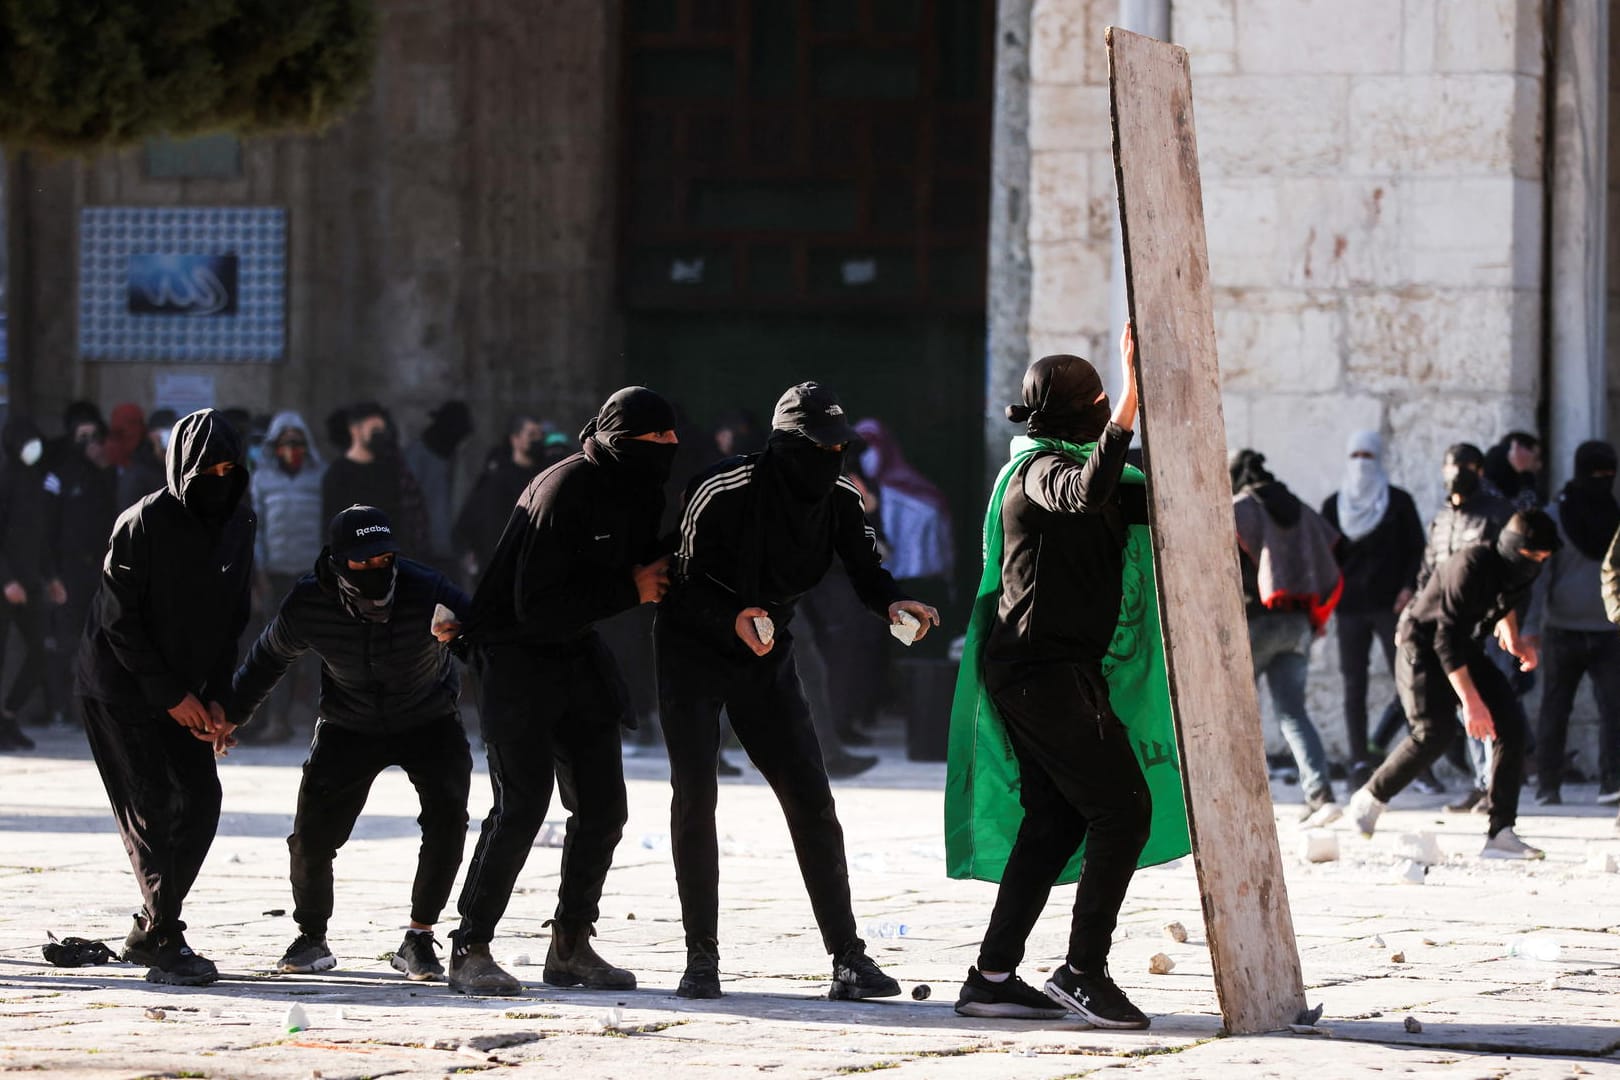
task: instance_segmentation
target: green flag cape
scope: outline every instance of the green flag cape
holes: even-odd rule
[[[989,501],[984,528],[984,570],[969,624],[951,715],[945,809],[948,876],[999,882],[1023,817],[1018,766],[1003,726],[982,681],[982,653],[998,610],[1003,549],[1002,503],[1011,477],[1035,452],[1059,451],[1082,463],[1095,450],[1095,442],[1082,445],[1051,439],[1013,438],[1011,460],[1000,472]],[[1128,730],[1151,792],[1153,810],[1151,834],[1137,865],[1145,867],[1183,857],[1191,850],[1162,642],[1151,545],[1146,525],[1128,526],[1120,620],[1103,666],[1113,708]],[[1084,852],[1083,844],[1056,881],[1061,884],[1078,880]],[[1140,485],[1146,482],[1141,470],[1126,465],[1121,482]]]

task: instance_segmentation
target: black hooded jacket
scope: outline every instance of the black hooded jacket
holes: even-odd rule
[[[243,496],[248,482],[240,438],[219,412],[207,409],[183,418],[176,426],[166,459],[167,487],[142,498],[116,519],[99,587],[78,660],[79,691],[87,697],[112,704],[167,711],[193,692],[203,701],[227,702],[238,641],[249,616],[255,517]],[[213,522],[188,509],[188,494],[202,490],[196,484],[205,469],[229,460],[238,466],[226,475],[236,498],[228,517]]]
[[[1058,663],[1094,665],[1102,662],[1119,625],[1123,595],[1124,550],[1129,525],[1147,521],[1146,488],[1119,483],[1133,434],[1110,422],[1087,461],[1081,465],[1060,452],[1034,453],[1008,483],[1000,512],[1004,533],[999,607],[985,650],[985,678],[993,688],[1014,680],[1026,665]]]
[[[366,621],[351,613],[341,600],[329,555],[323,551],[312,571],[294,585],[236,673],[230,713],[233,722],[244,723],[265,700],[289,666],[307,651],[314,651],[323,661],[319,709],[321,721],[366,734],[395,734],[456,713],[461,681],[449,648],[436,640],[430,630],[436,604],[442,603],[459,615],[469,610],[470,598],[437,570],[409,559],[398,558],[393,606],[387,622]]]
[[[792,502],[774,487],[773,448],[764,452],[725,459],[699,474],[688,487],[671,587],[659,613],[732,660],[749,663],[757,659],[735,634],[735,619],[742,609],[756,605],[768,611],[779,638],[793,618],[798,600],[826,576],[835,555],[841,560],[862,603],[886,621],[889,605],[906,597],[882,564],[875,533],[865,518],[861,493],[847,477],[838,477],[830,494],[812,506]]]
[[[4,457],[0,464],[0,585],[16,580],[28,593],[32,602],[43,583],[57,576],[54,549],[50,541],[50,524],[54,515],[54,497],[45,486],[45,471],[38,462],[30,466],[20,460],[21,449],[30,441],[41,438],[37,426],[26,417],[12,416],[6,420],[0,439]]]
[[[1483,657],[1483,645],[1505,614],[1525,604],[1541,567],[1533,562],[1527,567],[1515,566],[1500,554],[1494,542],[1471,544],[1447,559],[1422,587],[1403,615],[1396,638],[1434,651],[1446,673],[1456,671]]]
[[[594,642],[594,623],[640,604],[631,569],[653,562],[663,553],[656,533],[664,503],[661,489],[633,475],[588,437],[584,449],[536,476],[519,497],[488,565],[484,567],[462,635],[472,645],[522,644],[567,656]]]

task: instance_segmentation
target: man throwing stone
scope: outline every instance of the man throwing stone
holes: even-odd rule
[[[687,966],[676,993],[687,998],[721,997],[718,962],[718,850],[715,819],[721,708],[726,708],[732,729],[782,805],[824,945],[833,958],[832,999],[856,999],[897,995],[900,987],[867,956],[853,917],[843,835],[795,661],[790,623],[798,600],[821,580],[836,554],[865,606],[886,621],[912,627],[918,640],[939,620],[933,608],[904,597],[881,563],[873,530],[865,524],[860,492],[843,474],[843,450],[856,437],[835,394],[814,382],[792,387],[778,401],[766,450],[725,460],[692,480],[682,521],[675,583],[657,618],[656,635],[662,724],[672,770],[672,844],[687,947]]]
[[[1492,543],[1474,543],[1451,556],[1432,574],[1402,616],[1397,632],[1396,686],[1411,727],[1410,734],[1351,799],[1348,814],[1362,835],[1370,836],[1388,802],[1441,755],[1456,732],[1456,712],[1460,705],[1466,730],[1474,738],[1492,741],[1489,771],[1489,828],[1483,858],[1541,859],[1544,853],[1520,840],[1514,831],[1521,788],[1526,724],[1524,712],[1505,675],[1488,659],[1483,645],[1493,632],[1502,649],[1518,659],[1523,671],[1534,670],[1538,659],[1535,643],[1520,636],[1516,610],[1527,598],[1542,565],[1560,545],[1555,522],[1540,510],[1514,514]]]

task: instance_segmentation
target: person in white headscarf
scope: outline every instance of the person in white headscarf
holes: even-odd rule
[[[1372,642],[1378,641],[1393,673],[1395,656],[1395,628],[1399,614],[1411,599],[1425,544],[1424,528],[1410,493],[1391,485],[1383,464],[1383,439],[1376,431],[1358,431],[1350,436],[1341,487],[1322,506],[1322,516],[1342,534],[1336,550],[1344,580],[1343,595],[1337,609],[1337,634],[1344,693],[1344,716],[1352,784],[1362,784],[1371,771],[1367,708],[1368,674]],[[1392,717],[1396,726],[1404,718]]]

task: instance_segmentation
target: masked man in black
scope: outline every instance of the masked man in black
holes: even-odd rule
[[[377,776],[392,765],[402,768],[420,795],[422,838],[406,935],[391,965],[417,982],[444,977],[431,931],[449,897],[463,855],[472,759],[458,711],[460,677],[442,638],[452,637],[455,618],[436,619],[438,604],[457,616],[470,607],[466,594],[433,568],[400,556],[390,520],[377,507],[351,506],[330,522],[328,544],[309,573],[297,581],[235,675],[231,718],[240,725],[264,702],[288,668],[309,650],[322,661],[319,721],[303,771],[293,832],[288,839],[297,936],[277,966],[281,972],[310,973],[337,966],[325,936],[333,905],[333,859],[349,836]]]
[[[25,649],[0,711],[0,751],[34,748],[34,741],[19,729],[18,714],[36,688],[43,688],[47,715],[61,706],[54,699],[55,684],[47,677],[46,634],[53,606],[64,601],[65,592],[56,570],[56,548],[50,527],[56,497],[46,486],[47,475],[41,464],[44,446],[40,431],[28,417],[15,414],[7,417],[0,431],[0,582],[0,668],[4,668],[11,628],[16,627]]]
[[[1525,714],[1505,674],[1487,658],[1483,645],[1491,636],[1528,671],[1537,667],[1538,651],[1535,643],[1519,634],[1517,608],[1526,601],[1543,564],[1560,545],[1556,523],[1540,510],[1514,514],[1493,543],[1479,542],[1456,553],[1434,572],[1403,614],[1398,629],[1397,688],[1412,731],[1351,800],[1348,813],[1360,832],[1370,837],[1386,804],[1440,755],[1456,734],[1456,712],[1460,705],[1466,730],[1474,738],[1492,741],[1489,780],[1489,830],[1482,858],[1540,859],[1544,853],[1520,840],[1514,831],[1522,779],[1526,724]]]
[[[1061,450],[1036,453],[1010,478],[1001,507],[1003,529],[1002,592],[984,653],[983,676],[1018,761],[1024,817],[1006,866],[975,969],[970,969],[955,1010],[963,1015],[1038,1019],[1073,1013],[1097,1027],[1146,1028],[1150,1022],[1109,976],[1106,963],[1117,918],[1151,826],[1151,794],[1125,728],[1113,711],[1102,665],[1120,622],[1127,527],[1146,520],[1145,488],[1120,485],[1137,408],[1133,336],[1129,326],[1121,342],[1123,398],[1111,408],[1097,371],[1080,356],[1046,356],[1032,365],[1023,378],[1023,403],[1007,408],[1009,420],[1028,423],[1029,436],[1096,446],[1083,463]],[[1057,877],[1084,841],[1087,850],[1076,892],[1066,962],[1056,966],[1042,994],[1016,976],[1028,939]]]
[[[655,625],[662,723],[672,769],[672,845],[689,957],[676,994],[691,998],[718,998],[718,855],[715,821],[720,710],[725,707],[733,730],[782,805],[823,942],[833,959],[832,998],[853,999],[896,995],[900,988],[866,955],[852,912],[843,836],[794,657],[790,623],[798,600],[821,580],[836,554],[865,606],[890,623],[913,622],[919,638],[938,622],[937,611],[904,597],[882,564],[858,489],[842,474],[844,448],[856,438],[834,393],[814,382],[789,388],[777,404],[765,451],[723,461],[696,477],[688,488],[674,584]]]
[[[221,703],[228,700],[239,638],[249,616],[255,518],[242,497],[249,483],[240,438],[217,410],[201,410],[177,421],[166,453],[167,487],[142,498],[119,517],[113,530],[98,594],[78,657],[77,690],[89,742],[145,901],[122,952],[124,961],[149,965],[147,981],[200,986],[217,980],[216,966],[187,947],[180,910],[215,836],[222,796],[214,756],[228,745],[232,729]]]
[[[640,603],[657,603],[667,588],[667,562],[657,536],[665,482],[676,448],[674,409],[646,387],[628,387],[613,394],[581,434],[582,450],[538,475],[523,493],[482,576],[463,630],[479,680],[481,721],[494,796],[458,901],[462,925],[454,932],[448,979],[453,988],[468,994],[514,994],[522,984],[494,963],[488,946],[545,816],[555,783],[569,816],[562,856],[559,895],[543,977],[551,985],[624,990],[636,987],[634,974],[606,963],[591,947],[603,884],[628,814],[619,729],[629,714],[625,685],[594,624]]]

